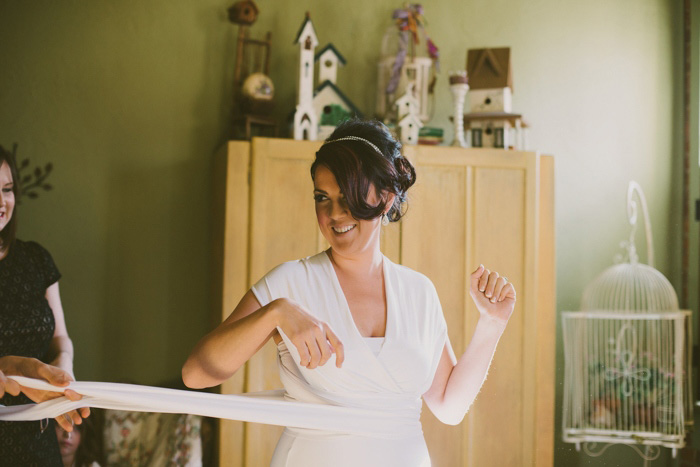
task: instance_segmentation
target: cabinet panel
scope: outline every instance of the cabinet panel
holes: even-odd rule
[[[533,459],[525,459],[523,450],[514,448],[522,446],[527,434],[522,431],[523,411],[525,406],[523,398],[526,377],[534,379],[534,375],[524,375],[525,361],[523,336],[525,307],[522,298],[527,296],[530,291],[525,290],[524,267],[526,253],[525,218],[526,214],[525,171],[520,169],[485,168],[474,168],[474,201],[472,206],[474,219],[473,246],[472,256],[475,263],[482,263],[493,270],[502,271],[514,285],[519,295],[515,310],[499,343],[487,380],[469,413],[470,425],[475,427],[469,457],[472,466],[531,465]]]

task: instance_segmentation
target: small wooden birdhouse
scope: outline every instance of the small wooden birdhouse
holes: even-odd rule
[[[251,0],[243,0],[235,3],[228,9],[229,19],[232,23],[243,25],[251,25],[256,21],[259,11],[257,5]]]
[[[415,113],[409,113],[399,120],[398,125],[400,132],[400,139],[403,144],[407,144],[414,145],[418,143],[419,130],[423,125],[421,121]]]
[[[470,112],[512,112],[512,75],[510,57],[510,48],[485,48],[483,49],[469,49],[467,60],[467,71],[470,86],[469,95]]]
[[[344,66],[347,63],[345,59],[332,44],[328,44],[316,54],[315,59],[319,64],[319,82],[322,83],[329,81],[334,84],[336,84],[337,70],[339,64]]]

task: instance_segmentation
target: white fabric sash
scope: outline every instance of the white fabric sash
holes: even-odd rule
[[[38,404],[30,404],[5,407],[0,405],[0,421],[27,421],[54,418],[72,410],[85,407],[143,412],[186,413],[210,417],[326,431],[382,438],[401,438],[415,433],[416,428],[420,429],[420,421],[409,413],[311,403],[284,400],[284,390],[268,391],[238,395],[225,395],[128,384],[95,382],[72,382],[66,387],[57,387],[40,380],[16,376],[8,376],[25,387],[62,393],[66,389],[71,389],[83,396],[80,401],[72,401],[64,396]]]

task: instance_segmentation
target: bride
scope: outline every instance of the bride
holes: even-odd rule
[[[430,466],[430,459],[420,424],[421,397],[438,419],[447,424],[459,424],[482,387],[498,341],[513,311],[516,297],[514,286],[504,277],[480,265],[471,275],[470,294],[481,316],[465,353],[456,359],[448,338],[446,324],[434,285],[426,276],[390,261],[379,251],[382,224],[401,220],[407,191],[415,182],[415,169],[400,153],[401,146],[380,122],[351,120],[338,127],[317,153],[311,168],[317,222],[331,248],[314,256],[280,264],[251,287],[227,319],[198,342],[182,369],[184,383],[191,388],[212,387],[227,380],[272,337],[277,345],[280,374],[288,399],[373,410],[386,415],[393,428],[382,435],[348,434],[288,427],[283,433],[273,455],[272,466]]]

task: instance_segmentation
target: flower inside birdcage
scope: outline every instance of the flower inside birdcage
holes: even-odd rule
[[[675,374],[666,368],[656,366],[656,359],[651,352],[643,352],[638,362],[631,351],[624,351],[609,360],[614,364],[608,365],[603,361],[590,362],[588,370],[590,407],[589,422],[590,428],[612,428],[616,426],[624,426],[634,430],[642,430],[652,426],[658,426],[664,433],[672,433],[676,421],[672,403],[676,393]]]

